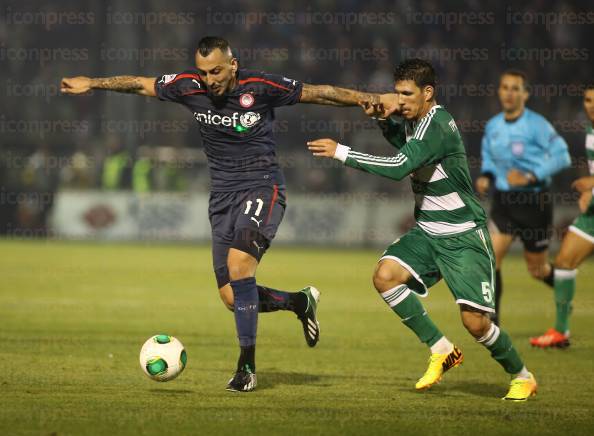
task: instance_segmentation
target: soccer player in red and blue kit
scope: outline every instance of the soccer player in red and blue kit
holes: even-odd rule
[[[285,310],[294,311],[302,324],[306,342],[311,348],[318,343],[320,331],[316,310],[320,292],[311,285],[298,292],[276,290],[257,284],[255,277],[257,266],[274,237],[285,212],[285,181],[277,159],[273,134],[274,108],[299,103],[310,103],[339,106],[376,105],[381,108],[384,97],[326,85],[310,85],[278,75],[239,68],[227,40],[217,37],[205,37],[199,42],[196,54],[196,68],[177,74],[168,74],[158,77],[120,76],[105,78],[74,77],[61,79],[61,91],[66,94],[82,94],[94,88],[157,97],[161,100],[179,103],[189,108],[199,125],[211,177],[211,192],[209,204],[209,215],[212,231],[212,246],[213,264],[221,299],[234,314],[241,352],[235,375],[228,383],[227,390],[247,392],[256,388],[255,349],[258,313]]]

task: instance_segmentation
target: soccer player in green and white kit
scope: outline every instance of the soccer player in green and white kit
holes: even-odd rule
[[[590,122],[586,129],[586,154],[588,162],[590,176],[581,177],[572,184],[573,188],[580,192],[579,207],[582,214],[576,218],[563,239],[560,251],[555,260],[554,281],[554,293],[556,308],[556,319],[555,326],[549,329],[542,335],[530,339],[531,345],[546,348],[554,347],[563,348],[569,346],[569,319],[572,308],[572,302],[575,291],[577,268],[594,250],[594,202],[593,198],[594,186],[594,85],[590,85],[585,88],[583,103],[586,114]]]
[[[431,351],[428,369],[416,384],[416,389],[425,390],[440,381],[444,372],[462,363],[463,353],[448,340],[428,316],[416,294],[427,295],[428,289],[443,277],[459,305],[463,324],[473,337],[489,350],[492,357],[513,377],[505,400],[524,401],[536,393],[537,384],[532,374],[527,369],[507,334],[493,323],[487,315],[494,312],[494,256],[489,235],[485,226],[486,216],[474,195],[463,143],[453,117],[435,101],[436,78],[432,65],[422,60],[414,59],[403,62],[395,69],[395,92],[389,104],[366,108],[369,115],[397,113],[404,119],[400,123],[390,118],[380,121],[385,138],[399,151],[392,157],[380,157],[357,152],[330,139],[318,139],[307,144],[315,156],[330,157],[340,160],[347,166],[396,180],[410,176],[416,201],[415,210],[416,226],[389,246],[378,263],[373,279],[375,287],[388,305]]]

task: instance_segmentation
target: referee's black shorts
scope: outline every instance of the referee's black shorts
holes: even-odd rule
[[[533,252],[541,252],[548,249],[552,234],[553,206],[550,191],[544,190],[540,192],[502,191],[495,190],[491,211],[491,221],[499,232],[520,238],[526,251]]]

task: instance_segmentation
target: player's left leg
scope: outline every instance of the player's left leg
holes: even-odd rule
[[[471,335],[491,352],[491,356],[513,377],[508,393],[504,399],[518,401],[523,401],[536,392],[536,383],[533,376],[529,373],[512,343],[510,337],[493,322],[488,315],[494,312],[494,298],[495,262],[492,245],[488,232],[483,227],[462,235],[449,238],[445,241],[435,240],[434,247],[436,254],[436,261],[445,280],[460,307],[462,323]]]
[[[275,186],[269,187],[256,188],[246,192],[239,200],[237,205],[239,210],[235,225],[235,236],[233,240],[232,247],[252,255],[259,262],[269,247],[276,234],[284,215],[286,204],[285,190],[283,186]],[[258,302],[258,312],[290,311],[294,312],[301,323],[304,336],[308,346],[313,347],[319,342],[320,329],[316,314],[320,293],[314,286],[307,286],[296,292],[291,292],[272,288],[261,284],[257,284]],[[233,289],[232,282],[229,286]]]
[[[462,352],[448,340],[432,321],[419,300],[416,294],[427,295],[427,289],[436,283],[440,278],[439,272],[434,262],[434,256],[427,236],[418,228],[414,228],[394,242],[384,253],[377,265],[373,278],[374,286],[383,299],[408,328],[412,330],[420,340],[429,347],[431,354],[428,367],[424,374],[415,385],[416,390],[424,390],[439,382],[446,371],[460,364],[463,359]]]
[[[531,345],[544,348],[554,347],[559,348],[564,348],[570,345],[569,338],[569,320],[572,309],[572,302],[575,292],[576,268],[594,251],[594,225],[590,229],[592,236],[588,231],[588,218],[581,215],[571,227],[563,239],[560,251],[555,260],[555,285],[554,289],[556,309],[556,318],[555,327],[548,329],[543,335],[529,339]]]
[[[548,250],[552,235],[553,211],[551,194],[547,190],[546,192],[525,194],[527,204],[523,208],[521,205],[517,216],[520,238],[524,246],[524,257],[528,271],[532,277],[543,282],[551,288],[554,286],[554,266],[549,260],[549,254]]]
[[[546,248],[538,251],[530,251],[527,249],[524,250],[524,257],[528,271],[533,278],[542,281],[550,287],[554,287],[554,265],[549,260],[549,250]]]

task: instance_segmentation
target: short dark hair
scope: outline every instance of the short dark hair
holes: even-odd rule
[[[500,78],[504,76],[504,75],[508,75],[518,77],[522,78],[524,90],[525,89],[529,88],[529,83],[527,74],[523,71],[518,69],[507,69],[501,74]]]
[[[413,80],[418,87],[421,88],[428,85],[436,88],[437,77],[433,66],[428,62],[424,60],[415,58],[404,61],[397,66],[394,72],[394,81]]]
[[[230,46],[229,42],[225,39],[217,36],[206,36],[201,39],[198,44],[198,49],[197,49],[201,56],[205,57],[209,55],[213,50],[218,48],[223,52],[230,51]]]
[[[586,91],[593,90],[594,90],[594,83],[590,83],[586,85],[584,89],[584,94]]]

